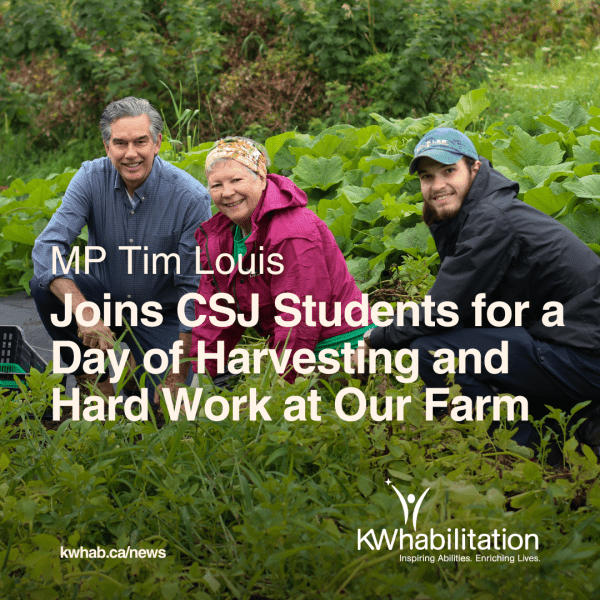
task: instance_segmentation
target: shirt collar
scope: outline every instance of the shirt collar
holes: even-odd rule
[[[153,166],[151,171],[144,183],[134,192],[134,201],[136,195],[140,201],[146,200],[148,196],[148,192],[153,188],[159,178],[162,167],[162,160],[157,155],[153,162]],[[126,186],[125,186],[121,176],[116,169],[112,166],[115,171],[115,182],[114,189],[121,189],[122,186],[126,192]],[[129,201],[126,194],[127,201]]]

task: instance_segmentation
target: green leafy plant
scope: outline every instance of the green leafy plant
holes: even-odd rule
[[[520,185],[519,198],[562,222],[595,251],[600,254],[600,135],[600,108],[592,107],[588,110],[571,101],[560,102],[544,115],[511,115],[508,119],[491,124],[484,131],[471,131],[489,105],[485,89],[469,91],[446,115],[433,113],[420,119],[389,119],[373,113],[374,124],[362,128],[340,123],[314,136],[293,131],[268,138],[265,143],[272,157],[272,171],[288,176],[307,193],[309,205],[328,225],[362,289],[372,288],[407,256],[424,257],[435,274],[437,253],[428,229],[421,221],[422,198],[418,179],[407,172],[415,145],[426,131],[439,126],[450,126],[467,132],[481,155],[491,160],[495,168]],[[17,178],[0,196],[0,289],[12,291],[26,286],[31,273],[30,248],[58,205],[74,170],[70,169],[64,173],[25,183]],[[205,183],[204,162],[212,141],[190,147],[187,151],[166,141],[163,145],[163,156]],[[184,131],[188,146],[194,143],[195,135],[191,123],[196,113],[178,104],[180,130]],[[77,243],[84,244],[85,232]]]
[[[202,388],[203,400],[218,394],[227,404],[254,388],[258,397],[270,396],[267,406],[271,420],[249,420],[247,411],[238,422],[230,417],[215,422],[202,413],[192,422],[179,419],[158,430],[154,423],[65,421],[50,428],[43,417],[62,376],[33,371],[27,384],[0,402],[0,558],[0,590],[6,598],[69,597],[82,593],[91,598],[267,598],[320,598],[409,597],[425,589],[431,598],[451,598],[455,593],[482,600],[494,589],[510,599],[524,592],[558,600],[578,597],[595,586],[600,572],[596,540],[600,530],[599,466],[566,444],[571,471],[560,473],[511,451],[489,450],[485,422],[426,421],[416,382],[395,389],[387,384],[384,394],[413,395],[403,421],[375,422],[369,417],[343,423],[333,408],[340,383],[299,378],[292,386],[269,372],[240,379],[234,389],[217,391],[208,383]],[[399,528],[402,510],[386,479],[404,495],[428,493],[419,516],[419,530],[445,534],[452,526],[481,533],[505,529],[511,534],[537,534],[540,547],[534,552],[512,552],[514,563],[475,562],[476,552],[465,552],[472,560],[460,568],[436,560],[440,552],[430,552],[436,563],[399,561],[399,557],[418,554],[395,544],[357,550],[357,531]],[[283,416],[288,397],[306,397],[315,386],[320,395],[319,421],[287,421]],[[112,558],[96,556],[61,557],[61,552],[97,549],[165,551],[165,557]],[[377,392],[387,375],[373,375],[363,393],[376,396],[380,411],[384,400]],[[358,402],[348,398],[344,409],[354,411]],[[538,558],[533,562],[516,560],[517,555]]]

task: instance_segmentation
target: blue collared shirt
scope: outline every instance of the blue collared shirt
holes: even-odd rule
[[[157,157],[146,181],[135,191],[134,200],[139,203],[133,208],[127,194],[125,184],[108,157],[84,162],[69,184],[61,205],[36,241],[32,254],[35,275],[45,289],[57,276],[73,279],[72,273],[63,274],[60,262],[56,261],[56,273],[52,273],[52,246],[58,246],[65,266],[71,253],[71,245],[87,223],[88,229],[88,246],[100,246],[107,252],[103,262],[90,263],[90,273],[97,277],[110,294],[113,301],[131,301],[140,307],[147,301],[157,301],[164,310],[174,310],[183,294],[197,291],[199,277],[195,268],[195,232],[201,223],[211,216],[209,195],[204,186],[186,172]],[[159,254],[176,254],[179,258],[179,269],[174,258],[168,260],[168,271],[165,275],[165,260],[158,257],[154,274],[154,257]],[[186,315],[190,321],[194,319],[193,301],[186,304]],[[129,251],[121,248],[134,246],[141,249]],[[182,325],[180,331],[190,331]]]

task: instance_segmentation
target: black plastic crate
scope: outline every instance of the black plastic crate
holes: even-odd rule
[[[13,376],[15,375],[24,382],[32,367],[42,372],[46,369],[47,364],[31,346],[25,341],[23,331],[19,326],[0,326],[0,389],[14,389],[17,387]]]

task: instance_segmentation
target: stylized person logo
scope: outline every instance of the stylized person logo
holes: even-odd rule
[[[412,505],[415,501],[416,498],[414,494],[409,494],[406,499],[403,496],[395,486],[391,485],[392,488],[397,495],[402,505],[405,518],[405,524],[407,524],[410,515],[409,504]],[[417,501],[414,507],[412,518],[413,529],[416,530],[417,518],[422,503],[426,495],[430,488],[427,488]],[[388,486],[391,484],[391,480],[389,479],[385,482]]]

